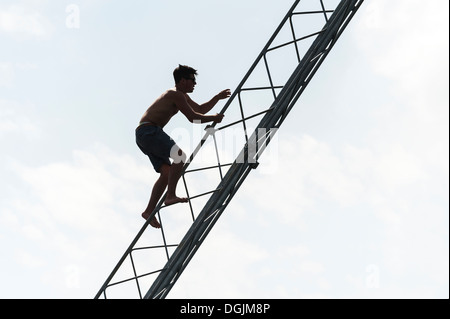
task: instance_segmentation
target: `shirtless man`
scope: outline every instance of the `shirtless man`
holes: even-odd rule
[[[159,179],[155,182],[148,205],[144,212],[142,213],[142,217],[147,220],[150,216],[167,187],[167,192],[164,204],[168,206],[182,202],[188,202],[187,198],[180,198],[176,196],[176,188],[178,181],[181,176],[182,170],[187,158],[185,154],[166,133],[162,130],[172,117],[179,111],[192,123],[202,123],[211,122],[220,123],[225,115],[221,114],[211,115],[206,115],[220,100],[228,98],[231,94],[229,89],[223,91],[216,95],[208,102],[200,105],[194,102],[187,94],[193,92],[196,84],[196,79],[197,71],[191,67],[179,65],[173,73],[176,85],[175,88],[170,89],[163,93],[147,110],[144,114],[136,131],[136,142],[141,151],[149,157],[154,168],[160,175]],[[149,222],[153,227],[160,228],[161,226],[155,217]],[[173,163],[168,159],[172,157]]]

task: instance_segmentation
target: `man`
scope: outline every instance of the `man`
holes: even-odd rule
[[[229,89],[223,91],[216,95],[208,102],[200,105],[194,102],[187,94],[193,92],[196,84],[196,80],[197,70],[187,66],[180,65],[174,70],[175,87],[164,92],[147,110],[144,114],[136,131],[136,142],[141,151],[149,157],[154,168],[160,175],[159,179],[155,182],[148,205],[144,212],[142,213],[142,217],[147,220],[159,201],[167,186],[167,194],[164,203],[167,206],[183,202],[189,202],[187,198],[180,198],[176,196],[176,188],[178,181],[181,176],[182,170],[187,158],[186,155],[166,133],[162,130],[172,117],[179,111],[192,123],[202,123],[211,122],[220,123],[225,115],[221,114],[211,115],[206,115],[220,100],[228,98],[231,94]],[[149,222],[153,227],[160,228],[161,226],[155,217]],[[169,158],[172,158],[172,164]]]

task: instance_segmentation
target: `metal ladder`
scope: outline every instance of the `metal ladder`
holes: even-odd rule
[[[259,166],[258,160],[344,30],[362,4],[364,0],[296,0],[268,42],[221,111],[227,121],[220,124],[206,127],[206,132],[184,167],[182,179],[189,203],[165,207],[163,197],[150,217],[157,216],[162,226],[159,232],[153,229],[146,231],[150,221],[145,223],[94,298],[128,298],[161,299],[166,297],[181,275],[250,172]],[[244,146],[233,162],[222,164],[224,158],[229,157],[230,151],[224,146],[226,138],[241,141]],[[199,181],[203,185],[210,181],[209,189],[200,190]],[[215,154],[214,163],[210,163],[210,154]],[[188,183],[192,175],[196,183]],[[165,219],[176,215],[166,224]],[[199,156],[202,160],[196,161]]]

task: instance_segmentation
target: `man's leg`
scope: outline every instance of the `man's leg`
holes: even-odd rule
[[[168,182],[168,188],[167,195],[165,199],[165,205],[167,206],[183,202],[188,202],[188,198],[180,198],[176,196],[176,190],[177,184],[181,176],[182,171],[187,158],[184,152],[175,145],[170,156],[175,160],[170,168],[170,172]]]
[[[146,209],[142,214],[142,217],[147,220],[155,208],[163,194],[168,184],[171,168],[168,164],[163,164],[160,169],[160,175],[159,179],[155,182],[148,205]],[[151,226],[157,228],[162,227],[154,216],[150,222]]]

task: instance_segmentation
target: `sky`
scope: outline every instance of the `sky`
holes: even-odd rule
[[[445,0],[366,0],[278,132],[275,139],[263,155],[259,168],[251,173],[173,289],[168,298],[449,298],[449,2]],[[134,142],[134,130],[146,108],[165,90],[173,86],[172,71],[179,64],[188,64],[199,70],[196,89],[191,98],[204,103],[224,88],[234,90],[294,1],[241,0],[149,1],[88,0],[68,1],[28,0],[2,0],[0,7],[0,231],[1,252],[0,298],[93,298],[143,223],[141,215],[157,175]],[[179,113],[165,129],[188,154],[198,144],[198,131]],[[182,233],[177,218],[167,218],[166,226]],[[190,182],[200,190],[203,179]],[[220,102],[212,112],[219,112],[225,102]]]

